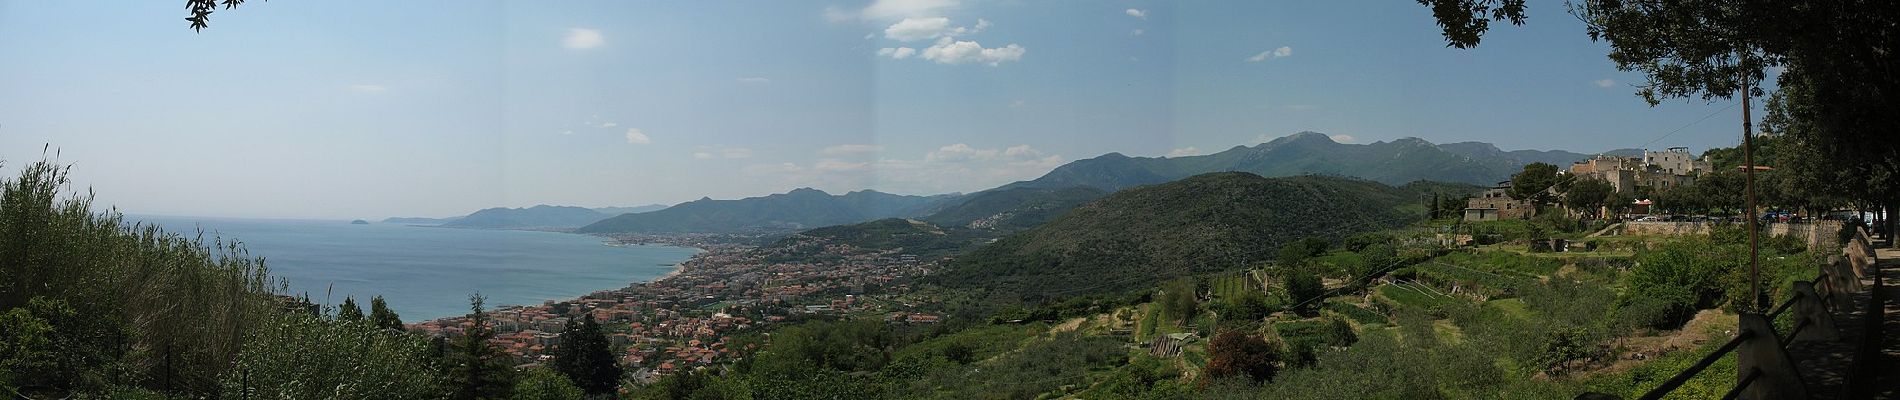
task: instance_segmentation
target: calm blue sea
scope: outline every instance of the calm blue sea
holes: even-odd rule
[[[345,296],[354,296],[367,312],[369,296],[381,295],[406,323],[468,313],[468,296],[478,292],[485,296],[487,308],[573,298],[595,291],[623,287],[632,282],[649,281],[674,270],[673,266],[697,253],[697,249],[666,246],[606,246],[602,238],[584,235],[546,232],[438,228],[388,224],[352,225],[346,221],[239,219],[187,217],[130,216],[126,219],[158,224],[166,230],[190,235],[202,228],[208,242],[213,234],[242,241],[254,256],[263,256],[273,276],[287,279],[292,294],[306,293],[316,302],[340,303]]]

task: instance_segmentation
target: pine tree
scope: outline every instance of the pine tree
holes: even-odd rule
[[[375,326],[381,329],[394,329],[399,330],[403,329],[403,325],[397,313],[389,309],[384,299],[379,295],[372,298],[371,305],[370,322]]]
[[[450,398],[458,400],[493,399],[506,399],[512,397],[512,391],[515,383],[512,369],[506,355],[487,342],[495,336],[483,309],[483,296],[471,296],[471,313],[467,317],[471,324],[462,336],[453,343],[453,350],[448,359]]]
[[[616,363],[610,348],[610,343],[590,312],[578,321],[570,320],[556,345],[554,367],[560,372],[590,395],[611,394],[615,392],[622,371]]]
[[[352,322],[359,322],[364,320],[364,315],[362,310],[354,301],[352,297],[346,297],[345,301],[340,305],[337,315],[337,319],[341,321]]]

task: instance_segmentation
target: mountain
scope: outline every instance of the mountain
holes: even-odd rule
[[[609,216],[615,216],[623,214],[651,212],[661,210],[670,206],[662,204],[651,204],[647,205],[628,207],[608,207],[592,208],[595,212]]]
[[[462,217],[456,217],[437,218],[419,217],[392,217],[382,220],[383,223],[417,225],[438,225],[457,220]]]
[[[1548,162],[1562,166],[1589,157],[1579,153],[1525,150],[1506,152],[1488,144],[1472,142],[1438,145],[1414,137],[1368,144],[1341,144],[1322,133],[1302,132],[1250,147],[1238,146],[1215,154],[1179,157],[1131,157],[1115,153],[1065,164],[1034,180],[1012,183],[1003,187],[1059,188],[1089,186],[1111,191],[1136,186],[1161,183],[1209,172],[1237,171],[1272,177],[1317,174],[1357,177],[1393,185],[1419,180],[1466,183],[1486,185],[1505,180],[1528,162]]]
[[[583,226],[610,217],[593,210],[581,207],[564,206],[537,205],[529,208],[504,208],[500,207],[481,210],[459,219],[442,224],[446,227],[473,228],[498,228],[503,229],[526,228],[571,228]]]
[[[958,197],[954,195],[920,196],[897,195],[868,190],[856,191],[841,195],[833,195],[812,188],[801,188],[786,193],[732,200],[716,200],[705,198],[650,212],[615,216],[580,228],[578,232],[591,233],[729,233],[786,231],[855,223],[885,218],[918,216]]]
[[[1080,186],[1067,188],[1041,188],[1023,187],[993,190],[975,193],[964,197],[957,202],[924,218],[931,223],[942,226],[1002,230],[1014,230],[1032,227],[1047,221],[1075,207],[1106,195],[1104,191],[1091,187]]]
[[[1032,301],[1094,293],[1115,293],[1186,275],[1249,266],[1270,259],[1281,245],[1307,236],[1336,237],[1399,226],[1418,218],[1431,195],[1363,180],[1323,176],[1268,178],[1245,172],[1222,172],[1198,175],[1178,181],[1124,190],[1081,206],[1034,228],[1006,237],[958,257],[944,272],[927,278],[950,287],[991,291],[989,295],[1002,300]]]
[[[1459,142],[1437,145],[1443,150],[1477,160],[1500,159],[1511,161],[1517,165],[1539,162],[1565,167],[1574,162],[1590,158],[1594,154],[1585,154],[1559,150],[1542,151],[1536,150],[1526,150],[1504,151],[1492,144],[1481,142]],[[1643,149],[1615,149],[1598,154],[1617,156],[1641,156]]]

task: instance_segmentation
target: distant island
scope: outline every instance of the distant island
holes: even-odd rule
[[[369,224],[369,222],[364,220],[358,219],[357,220],[353,220],[349,223],[351,224],[358,225],[365,225]]]

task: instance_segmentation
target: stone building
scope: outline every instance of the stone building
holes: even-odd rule
[[[1504,219],[1527,219],[1535,215],[1536,207],[1528,201],[1513,198],[1508,194],[1512,184],[1508,181],[1503,181],[1479,195],[1468,200],[1467,206],[1464,210],[1463,221],[1488,221]]]

